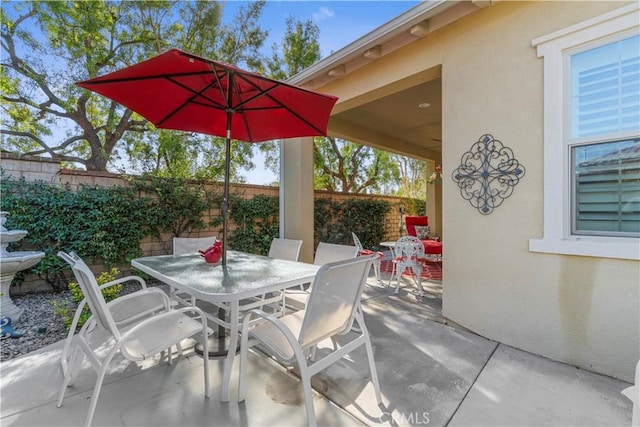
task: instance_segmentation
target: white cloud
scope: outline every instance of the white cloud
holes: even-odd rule
[[[336,14],[335,13],[334,11],[326,7],[322,6],[318,11],[313,13],[311,18],[315,21],[321,21],[332,17]]]

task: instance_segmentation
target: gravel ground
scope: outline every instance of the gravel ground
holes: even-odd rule
[[[11,298],[18,307],[24,308],[24,312],[17,321],[12,322],[13,329],[24,336],[17,338],[7,338],[1,340],[1,354],[0,361],[6,361],[36,350],[66,338],[67,333],[62,318],[54,313],[53,301],[63,304],[71,300],[69,291],[61,293],[35,293]]]
[[[25,334],[21,337],[2,339],[0,361],[7,361],[36,350],[66,338],[67,334],[62,317],[54,313],[54,301],[63,305],[71,301],[69,290],[61,293],[35,293],[11,298],[18,307],[24,308],[24,312],[17,321],[11,323],[16,332]],[[122,295],[139,289],[139,285],[124,285]],[[157,286],[160,284],[147,283],[148,286]]]

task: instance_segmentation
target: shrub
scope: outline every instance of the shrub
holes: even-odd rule
[[[232,207],[229,216],[235,223],[237,227],[232,233],[229,233],[229,246],[236,250],[240,251],[265,255],[268,253],[272,239],[279,236],[279,197],[261,195],[257,195],[253,198],[248,200],[235,196],[232,199]]]

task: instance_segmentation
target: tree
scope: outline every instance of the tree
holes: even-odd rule
[[[221,23],[222,5],[218,2],[146,1],[142,2],[78,1],[15,3],[15,18],[10,17],[3,7],[0,13],[2,22],[1,43],[3,52],[0,73],[0,103],[5,119],[0,130],[2,148],[30,154],[48,154],[69,162],[79,163],[91,170],[107,170],[107,166],[124,156],[145,154],[146,158],[135,157],[148,165],[152,158],[156,160],[156,171],[185,173],[189,157],[194,155],[193,147],[204,140],[202,135],[169,136],[163,132],[151,133],[152,126],[140,116],[112,101],[79,88],[73,83],[127,66],[175,46],[206,57],[255,67],[261,63],[260,49],[268,33],[259,29],[257,22],[265,5],[264,1],[253,2],[241,8],[232,24]],[[208,137],[207,142],[213,147],[221,143],[218,139]],[[250,162],[250,150],[245,150],[243,158]],[[190,149],[178,154],[181,144]],[[199,152],[195,157],[206,158],[206,152]],[[51,130],[63,129],[64,133]]]
[[[273,79],[284,80],[302,71],[306,68],[318,61],[321,57],[320,47],[318,42],[319,36],[319,27],[310,20],[300,21],[291,16],[286,19],[286,31],[281,47],[276,42],[272,46],[272,57],[267,60],[268,75]]]
[[[404,197],[418,199],[426,199],[426,187],[427,183],[426,170],[426,162],[412,158],[398,155],[391,156],[398,166],[398,169],[400,177],[400,185],[397,195]]]
[[[390,153],[359,144],[330,137],[314,138],[314,188],[335,192],[335,191],[356,193],[383,192],[384,187],[391,182],[398,182],[398,169]]]
[[[321,57],[319,42],[319,28],[312,20],[300,21],[291,16],[286,19],[286,31],[281,45],[274,43],[272,47],[272,56],[266,62],[266,73],[271,78],[279,80],[285,80],[300,72],[318,61]],[[279,175],[279,145],[275,142],[270,141],[258,145],[265,158],[265,167]]]

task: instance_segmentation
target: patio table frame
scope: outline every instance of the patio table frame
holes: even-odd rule
[[[320,266],[306,263],[277,259],[235,251],[229,251],[227,265],[212,265],[205,262],[200,255],[173,256],[167,255],[138,258],[131,261],[132,266],[159,280],[191,295],[196,300],[206,301],[229,313],[228,321],[219,318],[217,313],[205,313],[208,320],[229,330],[229,349],[236,349],[238,344],[240,311],[249,309],[258,304],[265,304],[263,300],[247,304],[243,302],[259,299],[266,293],[281,291],[288,288],[300,286],[313,281]],[[230,380],[236,351],[229,350],[226,354],[221,392],[221,401],[228,402],[230,394]]]

